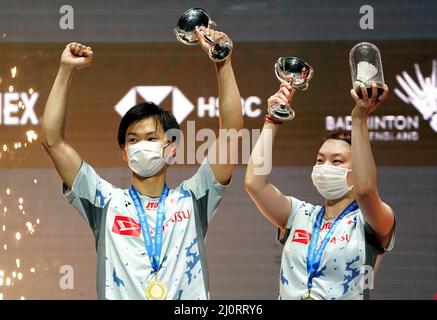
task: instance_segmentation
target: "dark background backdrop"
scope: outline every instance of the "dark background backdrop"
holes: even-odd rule
[[[267,98],[277,90],[278,83],[273,74],[273,64],[279,56],[299,56],[315,68],[315,75],[307,92],[297,94],[293,102],[297,115],[293,121],[282,126],[274,151],[274,168],[270,180],[284,192],[314,203],[322,201],[309,178],[320,138],[326,134],[325,116],[347,116],[354,106],[349,94],[351,84],[348,60],[349,49],[359,41],[372,41],[381,51],[386,82],[392,90],[400,87],[395,77],[406,71],[416,80],[413,63],[418,63],[425,77],[431,75],[431,61],[437,58],[437,29],[434,17],[437,12],[437,4],[433,1],[275,1],[68,1],[75,11],[75,30],[61,30],[59,8],[65,3],[58,1],[0,1],[0,106],[4,109],[6,92],[29,92],[30,87],[39,94],[35,107],[36,116],[40,118],[58,66],[60,54],[68,41],[81,41],[93,47],[96,56],[92,66],[76,74],[70,91],[67,138],[87,162],[93,165],[103,177],[120,187],[129,187],[129,171],[121,159],[116,140],[116,132],[120,118],[113,107],[134,86],[176,86],[196,108],[181,125],[184,129],[188,120],[195,121],[196,128],[218,128],[217,118],[198,118],[197,111],[198,97],[217,97],[217,91],[213,64],[198,47],[187,47],[178,43],[171,32],[181,14],[190,7],[201,6],[209,12],[221,30],[229,34],[235,42],[233,64],[242,97],[257,96],[261,101],[261,116],[254,118],[245,117],[245,126],[250,129],[260,128]],[[95,259],[94,242],[89,228],[61,195],[59,179],[39,144],[39,138],[32,143],[26,142],[26,132],[33,130],[39,135],[39,125],[6,125],[2,121],[0,128],[0,297],[7,299],[95,299]],[[390,98],[375,112],[376,116],[396,115],[420,117],[417,141],[373,141],[372,145],[378,166],[380,192],[383,199],[393,207],[397,216],[397,240],[394,251],[384,257],[373,295],[373,299],[433,299],[437,291],[436,221],[437,189],[437,135],[414,107],[403,102],[392,92]],[[281,248],[274,244],[276,230],[256,209],[244,191],[243,184],[245,165],[238,165],[235,171],[233,181],[210,227],[207,241],[212,299],[276,299]],[[375,30],[361,30],[359,9],[364,3],[374,7]],[[196,166],[176,166],[169,171],[169,184],[173,186],[194,173]],[[74,271],[74,290],[60,289],[60,267],[71,265]],[[169,97],[161,105],[170,110],[174,102]],[[10,71],[16,65],[17,76],[12,79]]]

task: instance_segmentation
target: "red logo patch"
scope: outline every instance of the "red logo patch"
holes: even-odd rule
[[[327,222],[322,226],[321,231],[325,230],[329,230],[332,226],[332,222],[330,221],[328,222]]]
[[[311,237],[311,233],[307,232],[306,230],[298,229],[297,229],[294,234],[292,240],[292,242],[298,242],[304,244],[308,244],[310,241]]]
[[[141,232],[141,227],[139,223],[133,219],[129,217],[123,216],[116,216],[114,220],[112,231],[113,232],[117,234],[131,236],[140,236]]]
[[[156,201],[149,201],[146,206],[145,208],[146,210],[150,210],[157,209],[158,207],[158,202]]]

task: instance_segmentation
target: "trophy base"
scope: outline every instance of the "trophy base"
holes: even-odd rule
[[[229,38],[223,37],[217,39],[213,42],[209,51],[209,55],[211,59],[215,62],[221,62],[225,60],[229,57],[231,53],[233,48],[233,44],[231,40]]]
[[[377,97],[381,96],[383,94],[384,90],[382,86],[383,85],[378,85],[377,88]],[[358,86],[355,90],[359,98],[362,99],[363,97],[361,91],[361,90]],[[367,92],[369,99],[372,95],[372,88],[370,87],[366,87]]]
[[[276,104],[268,108],[268,114],[276,119],[280,120],[281,121],[288,121],[292,120],[295,116],[295,111],[290,108],[284,105]]]

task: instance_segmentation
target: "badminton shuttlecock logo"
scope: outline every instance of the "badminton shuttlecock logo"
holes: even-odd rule
[[[425,120],[429,121],[431,128],[437,133],[437,85],[436,81],[437,67],[437,60],[432,60],[432,70],[431,77],[424,77],[417,62],[414,64],[417,80],[417,84],[406,71],[402,71],[402,75],[397,75],[396,78],[399,84],[404,91],[404,92],[397,88],[393,90],[399,98],[408,104],[412,104],[422,115]]]
[[[378,69],[372,64],[366,61],[360,61],[357,66],[357,71],[356,80],[354,84],[354,88],[356,89],[362,84],[367,85],[367,82],[374,77],[378,73]]]

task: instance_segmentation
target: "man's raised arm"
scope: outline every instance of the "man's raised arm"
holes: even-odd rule
[[[67,187],[71,189],[73,183],[81,164],[81,157],[64,139],[65,123],[67,111],[67,98],[71,80],[74,72],[91,64],[93,55],[91,48],[77,43],[71,43],[67,45],[62,54],[59,69],[51,91],[47,101],[43,116],[42,127],[42,144],[52,160],[58,173]]]

